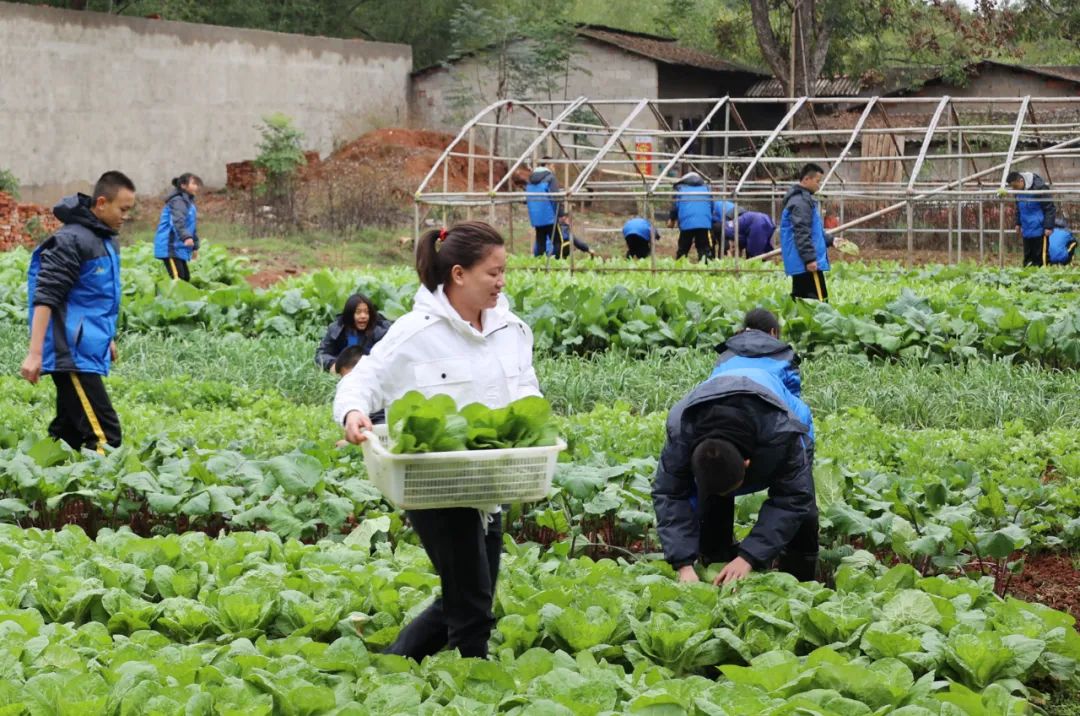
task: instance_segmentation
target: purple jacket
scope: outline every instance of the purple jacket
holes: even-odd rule
[[[747,211],[739,215],[739,242],[740,248],[745,248],[747,257],[753,257],[772,250],[771,238],[776,229],[776,225],[770,216],[761,212]],[[735,239],[734,221],[728,221],[724,224],[725,235],[730,241]]]

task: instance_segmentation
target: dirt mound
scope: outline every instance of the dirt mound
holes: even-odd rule
[[[0,191],[0,251],[6,251],[18,246],[33,248],[39,241],[60,228],[61,224],[53,215],[51,208],[29,203],[20,203],[8,194]]]
[[[412,191],[416,189],[446,148],[454,139],[454,135],[434,131],[397,128],[388,128],[371,131],[337,149],[314,170],[306,173],[311,178],[331,180],[374,171],[384,172]],[[464,191],[468,189],[469,170],[467,157],[449,157],[448,186],[451,191]],[[486,191],[489,186],[489,162],[478,156],[473,162],[474,191]],[[496,161],[494,165],[494,179],[497,183],[506,173],[506,162]],[[468,141],[462,140],[455,145],[453,151],[468,154]],[[442,190],[441,171],[432,181],[428,189]],[[480,154],[487,150],[477,142],[474,153]]]

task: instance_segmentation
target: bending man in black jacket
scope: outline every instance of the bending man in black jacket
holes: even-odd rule
[[[778,377],[766,371],[750,368],[727,371],[705,381],[671,409],[667,423],[667,440],[660,458],[652,492],[658,532],[667,561],[679,572],[679,581],[699,581],[693,566],[699,558],[704,562],[729,561],[714,582],[719,585],[743,578],[754,569],[767,569],[780,556],[779,568],[804,581],[815,578],[818,549],[818,517],[811,462],[812,446],[810,428],[796,417],[793,406],[804,405],[784,385]],[[735,496],[764,490],[769,494],[748,537],[740,543],[733,542]]]

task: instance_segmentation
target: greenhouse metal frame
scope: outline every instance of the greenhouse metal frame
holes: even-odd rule
[[[996,238],[1002,263],[1006,238],[1005,207],[1015,199],[1005,180],[1010,171],[1036,170],[1052,185],[1048,192],[1059,205],[1080,204],[1080,97],[829,97],[753,98],[724,96],[719,98],[643,99],[504,100],[489,105],[464,124],[415,192],[415,231],[418,236],[422,220],[432,209],[456,209],[471,217],[486,210],[494,223],[496,206],[522,204],[526,193],[512,184],[516,172],[536,165],[539,156],[551,156],[550,167],[561,181],[561,190],[549,196],[568,203],[586,198],[593,202],[633,200],[641,214],[653,218],[674,199],[676,176],[695,170],[710,182],[712,197],[741,205],[769,203],[773,217],[779,218],[779,203],[793,181],[792,167],[814,161],[827,170],[818,196],[840,220],[829,232],[858,240],[858,234],[905,234],[908,261],[914,258],[917,233],[947,234],[949,261],[963,259],[965,237],[976,236],[966,247],[984,257],[987,237]],[[948,206],[948,229],[919,229],[913,218],[917,206]],[[708,108],[695,126],[671,127],[664,113],[689,107]],[[859,167],[867,163],[894,168],[892,179],[868,181],[857,177]],[[465,190],[452,190],[450,179],[451,162],[464,160],[467,166]],[[750,128],[744,118],[747,113],[782,117],[774,125]],[[898,213],[903,224],[900,228],[869,228],[864,224]],[[984,206],[997,204],[997,226],[986,226]],[[846,207],[853,201],[875,209],[853,217]],[[964,226],[964,207],[979,209],[977,222]],[[918,154],[905,154],[898,136],[918,147]],[[912,107],[933,110],[914,119],[903,111]],[[793,143],[816,148],[808,153],[790,154]],[[720,152],[704,153],[698,148],[708,140]],[[644,135],[651,140],[644,148],[633,140]],[[830,155],[828,143],[843,147]]]

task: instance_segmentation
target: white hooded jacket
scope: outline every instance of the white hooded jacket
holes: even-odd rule
[[[359,410],[366,415],[386,407],[409,391],[416,390],[429,397],[438,394],[448,394],[461,408],[474,401],[496,409],[521,397],[542,395],[532,361],[533,336],[530,328],[510,311],[508,301],[500,295],[495,307],[482,311],[482,332],[477,330],[451,307],[441,285],[433,292],[422,286],[416,294],[413,310],[395,322],[369,355],[361,360],[338,384],[333,406],[333,418],[341,425],[349,411]]]

